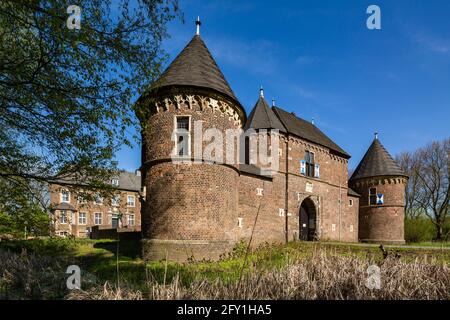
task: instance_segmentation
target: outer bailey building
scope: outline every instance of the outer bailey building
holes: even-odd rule
[[[350,155],[324,134],[318,127],[275,105],[269,106],[264,97],[262,90],[249,117],[235,95],[198,32],[156,82],[136,103],[140,108],[139,116],[142,126],[142,185],[147,188],[141,211],[144,259],[166,258],[180,260],[193,256],[197,258],[214,258],[228,250],[241,239],[250,240],[254,246],[264,242],[280,242],[296,240],[323,240],[404,243],[404,192],[407,178],[376,137],[352,176],[348,180],[348,162]],[[197,158],[193,150],[193,123],[202,120],[203,129],[216,128],[222,131],[229,129],[279,129],[279,149],[270,151],[279,154],[279,169],[269,176],[261,174],[258,163],[211,163]],[[197,164],[173,162],[174,151],[185,159],[197,160]],[[186,148],[178,150],[174,145],[184,140]]]

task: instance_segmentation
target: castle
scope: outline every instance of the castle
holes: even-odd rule
[[[407,177],[400,169],[376,137],[352,176],[348,180],[348,162],[350,155],[324,134],[318,127],[275,105],[269,106],[261,89],[255,105],[248,118],[244,108],[236,97],[198,32],[198,24],[197,33],[156,82],[137,101],[137,114],[142,126],[142,184],[146,189],[141,211],[144,259],[159,259],[184,260],[192,256],[198,259],[216,258],[242,239],[249,241],[255,246],[264,242],[280,242],[300,240],[320,240],[404,243],[404,193]],[[249,143],[235,142],[245,149],[245,160],[237,163],[211,161],[195,150],[195,142],[204,149],[209,143],[204,140],[196,141],[194,124],[202,122],[202,129],[215,128],[222,132],[229,130],[250,129],[257,133],[276,129],[278,148],[274,149],[273,138],[268,139],[271,156],[278,156],[280,166],[268,174],[262,170],[259,161],[248,161]]]

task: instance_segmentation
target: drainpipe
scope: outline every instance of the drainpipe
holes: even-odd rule
[[[286,147],[286,152],[285,169],[286,171],[285,176],[286,174],[285,181],[285,241],[287,244],[289,240],[288,231],[288,198],[289,194],[288,190],[289,182],[288,184],[289,178],[289,134],[287,134]]]

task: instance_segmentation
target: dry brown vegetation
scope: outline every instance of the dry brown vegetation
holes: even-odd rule
[[[295,258],[293,254],[301,249],[290,250],[291,254],[286,256],[283,263],[261,270],[256,263],[251,261],[239,281],[239,275],[233,278],[219,277],[213,278],[205,276],[200,262],[189,264],[190,268],[198,269],[197,276],[187,283],[182,273],[177,273],[172,277],[167,276],[167,280],[162,281],[148,275],[132,282],[130,274],[127,279],[123,273],[119,288],[114,281],[103,281],[100,274],[96,274],[97,278],[84,273],[82,277],[82,290],[68,292],[65,286],[66,277],[65,269],[72,261],[63,256],[47,257],[25,252],[16,253],[6,250],[0,250],[0,298],[7,299],[170,299],[450,299],[450,269],[447,262],[428,255],[422,255],[403,257],[393,254],[383,259],[381,253],[376,251],[365,255],[357,254],[352,251],[344,252],[335,248],[317,245],[308,247],[311,249]],[[365,286],[368,277],[367,267],[374,264],[381,268],[381,289],[370,289]],[[230,258],[220,265],[243,261]],[[290,247],[274,247],[271,254]],[[211,266],[217,264],[210,261]]]
[[[66,298],[73,299],[450,299],[450,270],[446,264],[439,264],[425,263],[419,259],[410,263],[406,263],[394,258],[389,258],[383,261],[381,266],[381,286],[380,290],[367,288],[365,284],[368,276],[366,272],[369,263],[353,256],[344,257],[332,255],[321,248],[315,252],[312,258],[288,265],[278,270],[262,273],[250,272],[245,274],[240,281],[226,283],[220,279],[212,280],[196,280],[189,286],[183,286],[177,276],[170,284],[147,283],[148,289],[147,293],[127,289],[126,285],[118,289],[108,283],[90,290],[73,292]]]

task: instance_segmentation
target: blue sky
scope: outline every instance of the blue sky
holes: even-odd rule
[[[170,37],[163,46],[170,55],[170,62],[195,34],[195,20],[198,14],[202,21],[201,34],[237,97],[249,113],[257,100],[260,85],[263,85],[267,101],[275,98],[277,105],[307,120],[314,119],[317,126],[351,155],[349,169],[356,166],[372,141],[374,132],[378,131],[380,140],[393,156],[405,150],[413,150],[431,141],[450,137],[450,0],[417,1],[413,0],[366,1],[362,0],[270,1],[219,1],[179,0],[185,23],[175,19],[169,26]],[[136,143],[133,149],[124,148],[118,154],[119,167],[132,171],[140,166],[140,146]],[[367,6],[375,4],[381,8],[381,30],[370,30],[366,28]]]

